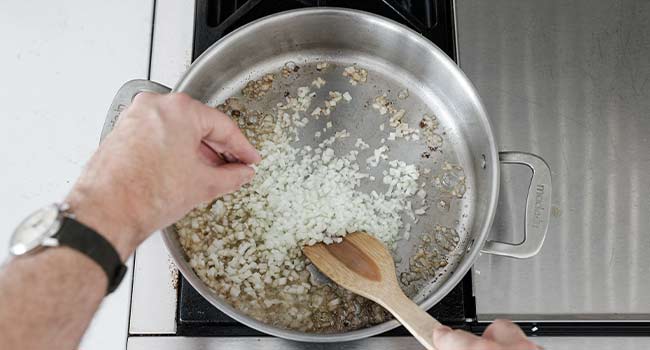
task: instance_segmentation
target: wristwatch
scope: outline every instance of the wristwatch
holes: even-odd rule
[[[20,256],[35,253],[47,247],[67,246],[84,254],[98,264],[106,273],[109,280],[107,294],[115,290],[124,277],[127,269],[123,263],[114,247],[103,237],[92,229],[86,226],[75,219],[73,214],[69,212],[69,206],[65,204],[52,204],[35,212],[22,221],[15,230],[10,241],[10,253],[15,256]]]

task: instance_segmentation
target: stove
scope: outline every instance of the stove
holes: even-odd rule
[[[460,64],[477,87],[486,104],[501,148],[528,150],[545,157],[553,171],[555,190],[553,217],[546,244],[539,256],[524,261],[483,255],[462,282],[428,312],[445,324],[480,334],[492,319],[499,317],[512,318],[541,345],[561,349],[650,348],[650,332],[650,272],[650,255],[640,255],[650,249],[650,236],[639,234],[650,227],[650,222],[637,213],[650,211],[650,179],[639,176],[639,172],[650,170],[649,142],[650,120],[639,117],[650,108],[650,83],[635,80],[628,74],[620,79],[632,79],[633,86],[616,90],[620,98],[635,105],[617,108],[619,116],[636,127],[624,140],[593,126],[595,135],[584,134],[580,140],[590,147],[620,147],[631,152],[616,158],[591,159],[593,169],[602,169],[614,163],[621,167],[604,173],[627,179],[634,191],[612,193],[612,186],[625,185],[621,182],[597,182],[578,174],[568,172],[568,160],[589,150],[572,148],[570,142],[555,135],[557,131],[573,136],[579,126],[592,127],[593,112],[567,117],[559,113],[559,120],[534,113],[548,108],[557,112],[557,108],[534,98],[551,90],[554,83],[561,87],[565,79],[598,79],[593,75],[580,75],[578,67],[564,61],[554,62],[552,57],[535,58],[531,39],[538,45],[584,45],[584,39],[595,45],[584,72],[623,69],[619,66],[598,65],[598,55],[607,55],[610,49],[626,49],[616,36],[625,34],[637,50],[622,52],[617,57],[624,62],[637,62],[638,74],[650,76],[650,65],[642,59],[650,53],[647,38],[634,33],[632,28],[650,29],[650,7],[639,4],[635,12],[623,6],[637,4],[631,0],[615,6],[606,1],[578,1],[570,6],[557,1],[538,3],[533,0],[484,2],[479,0],[284,0],[156,0],[155,5],[149,79],[173,86],[191,62],[216,41],[245,24],[270,14],[292,9],[324,6],[347,7],[371,12],[399,22],[422,34]],[[158,348],[163,349],[304,349],[421,348],[402,327],[366,340],[340,344],[305,344],[270,337],[234,321],[207,302],[176,271],[159,234],[155,234],[138,249],[135,255],[128,349]],[[530,178],[525,171],[516,167],[503,167],[500,207],[491,238],[512,242],[520,241],[523,223],[518,221]],[[594,203],[603,192],[612,200],[628,199],[632,202],[618,218],[611,218],[611,204],[605,203],[603,219],[591,216],[600,226],[586,224],[584,211],[573,202],[582,195]],[[595,270],[585,270],[583,260],[601,267],[598,256],[604,246],[610,271],[618,274],[628,262],[624,277],[614,284],[605,269],[601,279]],[[503,55],[510,54],[516,57],[519,48],[529,54],[523,66]],[[569,38],[553,36],[546,31],[546,20],[551,34],[565,30],[583,31]],[[614,10],[619,10],[610,16],[621,20],[610,29],[602,17]],[[569,13],[585,15],[579,24],[569,24]],[[527,85],[519,79],[532,75],[538,78]],[[550,98],[555,103],[571,104],[570,100]],[[591,237],[598,242],[576,247]],[[615,301],[613,295],[620,290],[627,293]],[[530,92],[536,84],[549,90]],[[603,291],[589,291],[589,286],[610,289]],[[539,138],[552,139],[552,144],[540,143]],[[519,136],[520,127],[526,127],[525,138]],[[600,29],[590,37],[583,32]],[[626,235],[618,240],[612,232]],[[573,186],[581,181],[583,186],[576,190]],[[520,118],[506,118],[523,112]],[[554,130],[550,122],[561,123]],[[576,231],[573,237],[568,231],[570,227]],[[559,145],[567,149],[547,148]],[[512,80],[521,85],[508,85]],[[608,79],[619,79],[615,74]]]

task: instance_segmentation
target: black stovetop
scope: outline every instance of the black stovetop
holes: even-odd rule
[[[243,25],[270,14],[293,9],[322,6],[353,8],[381,15],[404,24],[418,32],[436,44],[454,60],[455,55],[452,7],[452,0],[359,0],[355,1],[335,0],[287,0],[283,1],[271,0],[197,0],[193,54],[194,59],[222,37]],[[260,335],[262,334],[233,320],[213,306],[196,292],[185,279],[180,278],[177,317],[177,334],[185,336],[241,336]],[[474,317],[474,301],[471,291],[471,274],[468,274],[463,281],[457,286],[442,300],[428,312],[445,324],[465,328],[465,319]],[[384,334],[388,336],[407,335],[406,330],[401,327]]]
[[[236,29],[250,22],[269,15],[288,10],[311,7],[341,7],[362,10],[383,16],[401,23],[420,33],[438,46],[453,59],[456,59],[455,51],[453,13],[452,0],[281,0],[197,0],[194,36],[193,58],[196,58],[210,46],[222,37]]]
[[[263,334],[240,323],[227,316],[212,305],[199,294],[186,280],[182,278],[179,290],[179,303],[177,313],[177,334],[184,336],[259,336]],[[442,300],[429,310],[430,314],[443,323],[456,328],[468,328],[465,321],[468,314],[473,314],[474,300],[465,300],[467,296],[471,294],[470,288],[471,282],[467,276],[464,281],[457,286]],[[383,334],[381,336],[390,336],[407,335],[408,331],[401,327]]]

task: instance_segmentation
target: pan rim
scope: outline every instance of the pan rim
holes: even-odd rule
[[[478,110],[479,119],[488,137],[490,159],[494,160],[490,168],[492,181],[489,197],[488,211],[483,222],[475,226],[479,228],[472,245],[465,254],[464,258],[456,267],[451,275],[438,289],[423,300],[418,306],[427,310],[449,293],[462,279],[474,263],[489,233],[495,216],[499,190],[500,176],[497,148],[493,131],[484,106],[474,86],[456,64],[440,49],[433,43],[408,27],[387,18],[364,11],[333,7],[320,7],[285,11],[267,16],[245,25],[230,33],[212,45],[194,61],[172,91],[181,92],[186,90],[192,79],[218,52],[217,48],[241,39],[261,28],[271,20],[289,20],[293,17],[315,15],[335,15],[353,17],[357,20],[361,19],[390,30],[398,31],[424,47],[447,66],[460,84],[468,91],[467,97]],[[163,229],[163,240],[175,263],[183,275],[196,291],[213,305],[230,317],[250,327],[267,334],[295,341],[323,343],[353,341],[377,335],[398,327],[400,323],[395,319],[366,328],[340,333],[309,333],[281,328],[257,320],[232,307],[229,303],[215,295],[210,289],[195,273],[185,258],[184,252],[174,237],[175,231],[172,226]]]

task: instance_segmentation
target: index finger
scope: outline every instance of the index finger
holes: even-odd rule
[[[196,110],[200,120],[202,138],[219,152],[227,152],[231,154],[241,162],[247,164],[255,164],[261,161],[261,157],[254,147],[243,134],[235,122],[228,116],[222,112],[207,106],[197,101],[198,105]]]

